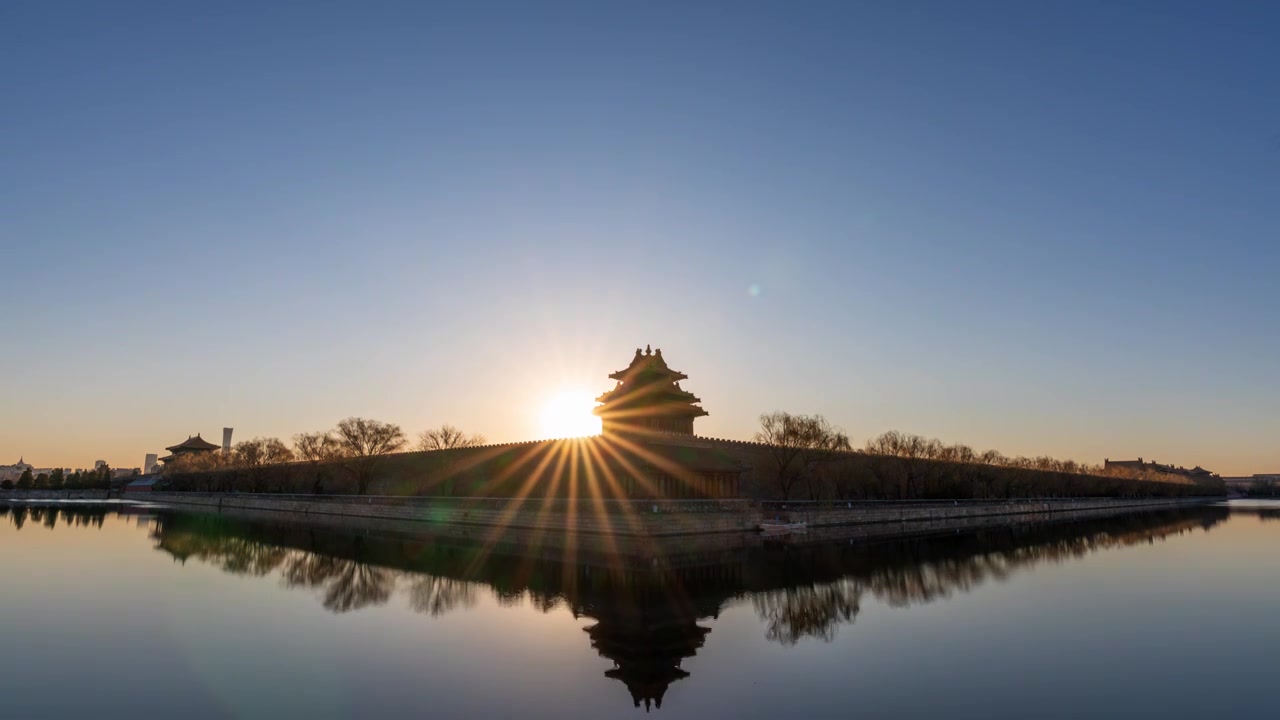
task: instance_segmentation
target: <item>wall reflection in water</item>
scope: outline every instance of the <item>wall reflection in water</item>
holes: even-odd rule
[[[413,610],[436,618],[472,606],[486,593],[507,605],[529,602],[546,613],[561,606],[594,622],[584,629],[591,647],[615,665],[605,676],[624,682],[636,706],[659,707],[670,684],[690,676],[681,664],[700,650],[712,630],[700,624],[745,597],[759,617],[768,640],[789,646],[808,638],[831,642],[842,626],[855,622],[867,597],[896,606],[932,603],[1044,563],[1058,563],[1108,549],[1158,541],[1169,536],[1215,527],[1229,516],[1225,506],[1144,513],[1103,520],[1066,522],[867,543],[831,535],[772,542],[751,534],[668,539],[611,539],[508,530],[500,532],[387,521],[373,527],[348,525],[337,519],[310,525],[263,515],[194,514],[125,509],[120,512],[157,513],[150,525],[155,547],[183,563],[198,561],[237,575],[279,577],[284,586],[314,593],[326,609],[338,614],[383,604],[401,592]],[[51,527],[59,523],[101,525],[108,509],[101,507],[50,508],[16,505],[0,509],[17,528],[32,522]]]

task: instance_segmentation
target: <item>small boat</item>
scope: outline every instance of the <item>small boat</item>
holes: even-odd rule
[[[807,523],[801,522],[764,521],[760,523],[759,528],[763,534],[770,535],[779,535],[798,532],[805,532],[807,529]]]

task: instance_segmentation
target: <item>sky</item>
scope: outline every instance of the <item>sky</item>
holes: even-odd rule
[[[1238,474],[1280,471],[1280,290],[1280,95],[1276,91],[1280,5],[1262,2],[535,2],[72,3],[14,0],[0,5],[0,463],[129,467],[196,432],[216,442],[227,426],[241,439],[323,429],[350,415],[399,423],[409,434],[447,422],[499,442],[548,436],[544,408],[564,394],[584,399],[609,389],[638,346],[658,347],[711,414],[696,423],[699,435],[749,439],[762,412],[822,413],[858,444],[890,428],[1017,454],[1088,460],[1138,457]]]

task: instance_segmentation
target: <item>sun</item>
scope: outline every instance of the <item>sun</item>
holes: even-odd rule
[[[580,390],[562,390],[550,396],[542,408],[540,415],[540,424],[542,433],[545,437],[554,438],[579,437],[599,434],[601,430],[601,420],[591,413],[596,404],[591,392]]]

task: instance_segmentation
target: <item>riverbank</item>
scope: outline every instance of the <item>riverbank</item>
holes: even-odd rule
[[[10,499],[25,501],[58,500],[106,500],[113,495],[107,490],[87,490],[0,490],[0,502]],[[115,496],[120,496],[117,492]]]
[[[756,503],[744,500],[702,501],[683,500],[629,501],[481,498],[419,498],[154,492],[130,499],[215,512],[230,510],[261,511],[305,517],[338,517],[372,521],[390,520],[432,524],[649,537],[753,532],[765,517],[807,522],[811,533],[834,527],[868,538],[915,532],[926,532],[1039,522],[1060,518],[1083,519],[1217,502],[1218,498],[1157,499],[1032,499],[989,501],[868,502],[823,505]]]

